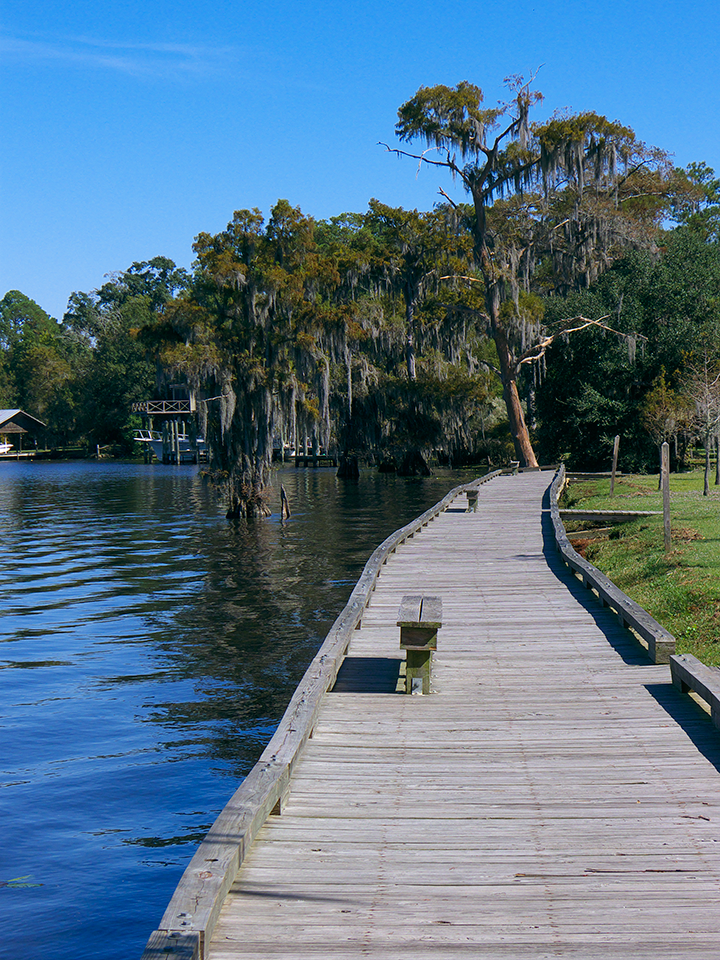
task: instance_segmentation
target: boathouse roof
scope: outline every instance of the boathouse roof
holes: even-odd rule
[[[46,424],[27,413],[19,409],[6,409],[0,411],[0,434],[25,433],[33,433],[40,429],[44,429]]]

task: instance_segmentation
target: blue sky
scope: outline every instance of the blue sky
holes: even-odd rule
[[[483,88],[490,105],[503,96],[503,77],[539,71],[536,85],[546,96],[543,109],[593,110],[632,126],[641,139],[674,153],[677,166],[703,160],[720,172],[720,5],[716,0],[582,3],[565,0],[492,0],[303,2],[299,0],[121,0],[0,0],[0,293],[17,288],[60,319],[72,291],[97,289],[106,274],[161,254],[189,268],[196,234],[223,230],[235,209],[258,207],[265,213],[281,197],[318,219],[365,209],[371,196],[398,207],[429,209],[438,198],[438,186],[453,191],[441,174],[389,156],[377,141],[392,142],[397,108],[421,86],[470,80]]]

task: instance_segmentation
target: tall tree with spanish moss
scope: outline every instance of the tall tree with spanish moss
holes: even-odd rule
[[[314,237],[315,222],[285,200],[278,200],[266,225],[259,209],[236,211],[226,230],[214,235],[202,233],[195,239],[195,271],[190,290],[167,307],[161,323],[144,332],[145,343],[154,343],[161,363],[175,375],[180,374],[203,396],[200,403],[210,457],[209,474],[226,498],[228,519],[268,515],[267,492],[275,438],[286,438],[294,447],[311,434],[315,443],[327,448],[330,438],[330,364],[344,353],[345,321],[342,311],[335,310],[328,295],[339,283],[333,259],[320,255]]]
[[[486,323],[497,347],[498,369],[517,457],[524,465],[537,466],[518,390],[518,377],[524,365],[539,360],[559,333],[579,325],[576,316],[552,330],[545,329],[536,310],[525,310],[520,293],[564,294],[575,287],[590,285],[625,249],[651,244],[664,207],[670,169],[663,154],[640,143],[631,129],[592,112],[556,116],[541,125],[530,121],[531,112],[543,97],[520,77],[508,78],[509,100],[489,109],[483,106],[484,96],[480,87],[464,81],[454,86],[423,87],[399,109],[396,132],[401,141],[421,140],[430,148],[418,153],[387,147],[394,153],[415,158],[420,165],[441,168],[460,181],[472,198],[474,213],[472,228],[477,276],[467,276],[484,284]]]

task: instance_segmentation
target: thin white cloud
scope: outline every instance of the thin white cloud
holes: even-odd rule
[[[119,42],[83,37],[68,37],[49,40],[41,39],[25,39],[4,35],[0,31],[0,61],[6,63],[52,63],[109,70],[136,77],[153,77],[167,79],[214,76],[225,73],[240,60],[241,51],[236,47],[177,43],[147,43]]]

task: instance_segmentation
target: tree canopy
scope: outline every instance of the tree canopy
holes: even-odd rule
[[[423,140],[429,149],[419,154],[396,149],[392,152],[412,157],[422,164],[445,169],[466,188],[473,201],[474,261],[484,287],[486,318],[498,352],[498,370],[518,459],[526,465],[537,465],[516,383],[523,363],[539,359],[552,341],[536,318],[529,325],[521,307],[520,291],[563,295],[576,288],[589,285],[627,249],[653,246],[665,205],[672,171],[664,154],[639,142],[631,128],[594,113],[559,114],[542,123],[531,123],[530,115],[543,96],[519,76],[507,79],[508,101],[485,109],[482,89],[465,81],[454,86],[423,87],[399,109],[396,131],[401,141]],[[567,330],[576,320],[568,318]]]
[[[364,212],[346,212],[321,222],[281,198],[265,217],[258,209],[238,209],[223,230],[196,236],[192,269],[186,272],[161,255],[110,275],[94,291],[73,293],[60,324],[19,291],[9,291],[0,302],[0,404],[21,407],[49,423],[52,443],[110,444],[127,453],[133,449],[134,405],[184,384],[196,400],[210,456],[208,474],[224,493],[228,517],[264,515],[272,457],[281,449],[332,451],[347,462],[362,456],[387,469],[422,473],[430,460],[537,463],[538,457],[591,467],[607,463],[614,435],[623,434],[624,469],[653,469],[658,435],[672,435],[678,463],[694,436],[714,443],[715,421],[707,412],[701,430],[697,369],[713,372],[720,353],[720,181],[704,162],[676,170],[663,152],[640,142],[630,127],[595,113],[561,113],[536,121],[543,96],[520,77],[513,77],[506,101],[487,108],[482,90],[470,82],[421,88],[398,110],[396,132],[403,146],[387,148],[462,183],[468,202],[456,202],[440,185],[438,202],[431,211],[407,210],[372,198]]]

